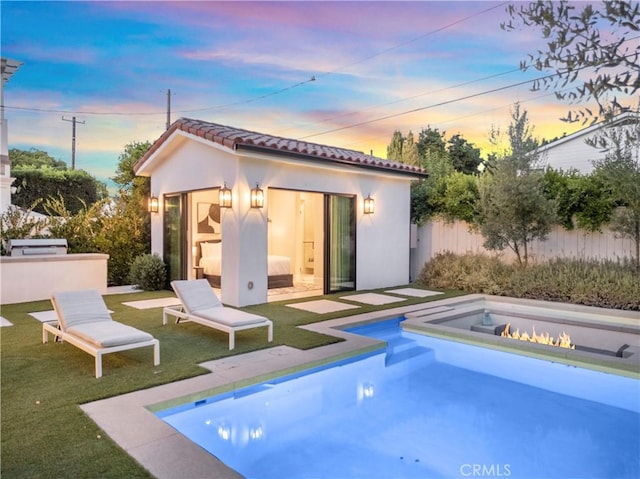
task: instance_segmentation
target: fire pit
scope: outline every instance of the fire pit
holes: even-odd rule
[[[426,309],[407,314],[402,327],[409,331],[495,348],[599,370],[640,377],[640,313],[557,303],[481,295],[470,295],[430,303]]]
[[[570,335],[564,332],[556,339],[555,339],[547,333],[537,334],[534,326],[531,336],[526,331],[521,334],[518,328],[514,333],[510,332],[510,323],[507,324],[505,328],[499,336],[504,337],[553,346],[571,349],[575,349],[575,345],[571,341]]]

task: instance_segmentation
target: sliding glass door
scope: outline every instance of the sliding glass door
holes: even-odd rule
[[[326,194],[325,199],[325,230],[326,234],[325,257],[325,294],[355,289],[355,279],[356,249],[355,234],[356,230],[355,219],[355,197],[350,196],[334,195]]]
[[[186,206],[186,194],[178,194],[164,197],[164,239],[163,258],[167,266],[167,278],[168,282],[173,280],[186,279],[187,273],[186,239],[187,229],[186,221],[187,217]]]

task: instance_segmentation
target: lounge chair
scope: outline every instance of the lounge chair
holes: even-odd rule
[[[175,280],[170,283],[182,305],[165,307],[163,311],[163,325],[167,325],[167,319],[169,315],[176,317],[176,323],[190,321],[225,332],[229,333],[229,349],[233,350],[235,346],[235,332],[260,327],[268,327],[268,342],[273,341],[273,323],[265,317],[223,306],[216,294],[206,279],[197,280]]]
[[[51,300],[58,319],[57,323],[43,323],[43,343],[47,343],[50,334],[79,348],[95,357],[95,376],[99,379],[102,375],[102,355],[111,353],[148,346],[154,346],[154,366],[160,365],[159,348],[159,341],[149,334],[135,328],[112,320],[109,312],[100,293],[95,290],[82,290],[80,291],[58,292],[53,294]]]

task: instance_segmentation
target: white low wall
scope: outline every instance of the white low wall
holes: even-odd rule
[[[530,261],[543,261],[555,258],[577,258],[616,261],[625,257],[632,258],[634,245],[631,239],[617,237],[615,233],[605,228],[600,232],[588,232],[584,230],[577,229],[570,231],[558,226],[554,227],[546,241],[537,241],[532,242],[529,253]],[[417,229],[417,237],[416,248],[412,250],[412,279],[417,277],[425,263],[438,254],[449,251],[456,254],[475,253],[483,253],[491,255],[499,253],[504,260],[508,262],[515,260],[515,254],[509,249],[499,252],[486,250],[483,246],[484,238],[478,232],[470,232],[468,224],[461,221],[450,223],[437,220],[428,222]]]
[[[0,257],[0,304],[8,304],[49,299],[52,293],[56,291],[88,289],[97,289],[102,295],[107,292],[107,261],[110,255],[93,253],[82,254]]]

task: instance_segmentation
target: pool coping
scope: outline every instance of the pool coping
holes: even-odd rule
[[[436,315],[456,301],[477,301],[481,299],[501,300],[497,297],[473,294],[462,297],[427,302],[366,313],[299,326],[304,329],[342,338],[344,341],[308,350],[301,350],[286,346],[279,346],[207,362],[200,364],[212,372],[191,378],[81,405],[81,409],[116,443],[158,479],[191,478],[243,478],[240,474],[182,435],[155,415],[155,411],[265,381],[285,374],[289,374],[384,348],[385,342],[342,331],[348,327],[419,312],[417,317],[410,323],[424,323],[429,315]],[[581,307],[557,303],[552,304],[571,310]],[[634,312],[629,315],[623,312],[622,316],[635,320]],[[557,360],[537,353],[537,357],[549,360]],[[448,337],[454,340],[465,340],[461,338]]]

